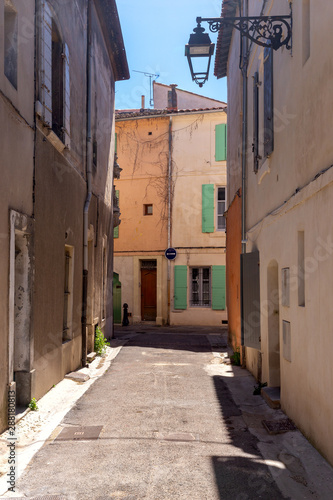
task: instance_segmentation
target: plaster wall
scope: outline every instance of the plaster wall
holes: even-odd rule
[[[241,345],[241,289],[240,266],[240,256],[242,251],[241,244],[241,195],[236,195],[229,206],[227,215],[226,248],[226,276],[227,298],[228,320],[228,338],[231,345],[235,349]]]
[[[9,309],[11,305],[9,296],[10,284],[10,238],[11,232],[10,211],[15,210],[26,221],[30,220],[33,210],[33,203],[32,190],[33,186],[34,118],[34,68],[30,63],[34,58],[34,0],[24,2],[13,0],[12,4],[17,13],[18,21],[17,89],[4,74],[4,0],[0,0],[0,69],[0,135],[0,169],[1,173],[0,196],[0,272],[1,279],[0,288],[0,312],[2,324],[0,339],[0,433],[7,425],[7,389],[9,381],[9,360],[11,347],[9,338],[10,318]],[[29,248],[29,260],[23,264],[28,269],[33,258],[33,244]],[[28,296],[31,292],[30,273],[26,292]],[[20,331],[23,336],[30,333],[30,327],[28,331]],[[24,25],[28,29],[23,33]],[[27,351],[30,348],[28,339]]]
[[[332,448],[327,438],[333,431],[333,423],[331,417],[333,410],[333,401],[326,395],[330,393],[333,377],[331,355],[333,348],[332,336],[329,332],[333,320],[331,302],[331,281],[326,278],[333,273],[332,242],[333,225],[331,220],[322,216],[322,207],[328,207],[333,193],[333,173],[331,169],[298,194],[279,214],[265,218],[260,228],[255,228],[248,233],[252,244],[260,248],[260,270],[261,333],[262,381],[269,381],[269,320],[276,308],[267,293],[267,269],[272,261],[278,262],[279,290],[281,401],[282,407],[332,464],[333,462]],[[298,231],[304,231],[305,251],[305,306],[298,305]],[[283,268],[289,268],[290,276],[289,292],[290,296],[290,306],[283,306],[281,293]],[[291,362],[284,353],[283,321],[289,322],[291,330]],[[282,233],[283,237],[275,238]],[[247,354],[251,354],[247,348]]]
[[[172,176],[173,182],[171,246],[177,249],[177,258],[172,262],[171,272],[170,324],[221,325],[221,321],[227,319],[227,311],[217,311],[210,308],[189,307],[190,301],[190,288],[188,285],[188,306],[186,310],[174,310],[174,265],[201,266],[225,265],[226,261],[225,256],[226,238],[225,231],[216,231],[209,233],[202,233],[202,184],[214,184],[215,187],[227,185],[226,161],[215,161],[215,126],[222,123],[226,123],[226,113],[222,111],[202,114],[177,115],[173,117],[172,126],[173,133],[172,156]]]
[[[332,322],[332,297],[329,277],[332,273],[332,224],[330,216],[332,194],[332,144],[330,133],[332,126],[331,105],[332,101],[330,84],[333,74],[331,51],[324,49],[332,46],[332,33],[330,27],[333,11],[331,3],[321,0],[311,1],[308,23],[304,21],[303,1],[293,2],[292,53],[284,48],[273,53],[274,109],[274,150],[270,157],[261,161],[257,174],[253,170],[253,155],[248,148],[246,179],[246,222],[247,252],[259,250],[260,262],[261,350],[246,348],[246,363],[251,372],[261,381],[270,383],[273,379],[271,371],[271,315],[278,313],[279,329],[281,405],[288,415],[327,459],[333,464],[332,448],[327,436],[332,434],[332,400],[328,396],[333,379],[331,356],[333,345],[329,329]],[[228,88],[229,162],[235,157],[237,142],[241,137],[237,124],[239,120],[237,104],[241,99],[241,90],[236,72],[239,55],[239,43],[234,33],[229,54],[228,72],[229,80]],[[261,84],[259,91],[260,134],[263,132],[263,49],[252,45],[248,71],[248,145],[252,145],[253,131],[253,74],[258,71]],[[302,286],[299,281],[299,232],[304,232],[305,304],[300,304],[298,294]],[[265,15],[289,14],[289,3],[272,0],[266,2]],[[278,305],[271,302],[268,279],[273,265],[278,267]],[[289,306],[282,303],[282,269],[289,268],[290,278],[289,286],[290,298]],[[249,1],[249,15],[259,14],[264,2]],[[284,321],[290,325],[290,337],[283,333]],[[233,191],[233,176],[228,174],[229,190]]]
[[[173,120],[172,178],[174,187],[172,205],[172,247],[225,247],[225,231],[216,231],[209,233],[202,233],[202,185],[211,183],[217,186],[226,186],[227,181],[226,162],[215,162],[215,126],[222,123],[226,123],[226,112],[175,116]]]
[[[248,154],[247,228],[250,228],[273,209],[277,208],[296,191],[312,180],[316,174],[332,164],[332,151],[330,134],[327,132],[333,123],[329,104],[332,100],[330,83],[333,77],[333,65],[330,51],[322,48],[332,46],[333,36],[330,24],[333,13],[333,4],[321,0],[310,2],[310,40],[311,48],[309,58],[304,62],[304,52],[302,12],[303,2],[293,2],[293,44],[292,53],[285,49],[274,51],[273,57],[274,93],[274,151],[268,159],[262,161],[257,174],[253,174],[253,161],[252,154]],[[263,82],[263,48],[253,46],[249,63],[248,75],[249,83],[249,143],[252,143],[252,77],[255,71],[259,71],[259,79]],[[287,1],[283,7],[279,1],[269,1],[264,14],[289,14],[289,7]],[[262,85],[260,89],[260,104],[262,108]],[[249,3],[258,10],[256,2]],[[260,203],[253,203],[254,199],[260,199]],[[257,12],[253,9],[249,14]]]
[[[167,205],[168,167],[169,117],[134,120],[116,121],[118,163],[122,167],[121,178],[115,181],[116,190],[119,190],[119,200],[121,215],[121,223],[119,227],[119,238],[116,238],[114,244],[115,254],[128,251],[135,252],[145,251],[149,252],[164,251],[167,247]],[[153,215],[144,215],[144,204],[153,204]]]
[[[186,109],[191,109],[189,110],[197,109],[214,108],[222,106],[226,104],[224,102],[209,98],[204,96],[200,96],[196,94],[176,88],[177,100],[177,106],[179,110]],[[171,86],[160,84],[154,81],[153,83],[153,87],[154,109],[166,109],[168,106],[168,93],[171,89]]]

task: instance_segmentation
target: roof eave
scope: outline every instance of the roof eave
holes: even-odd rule
[[[222,27],[218,35],[215,60],[214,74],[218,79],[227,76],[227,70],[229,53],[233,30],[233,26],[227,25]],[[221,17],[234,17],[238,6],[238,0],[223,0]]]
[[[126,53],[122,33],[118,12],[115,0],[95,0],[95,5],[105,40],[108,52],[114,73],[114,77],[115,81],[128,80],[130,77]]]

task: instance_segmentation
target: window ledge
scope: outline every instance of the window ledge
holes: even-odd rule
[[[263,179],[266,175],[270,173],[270,159],[268,158],[266,158],[262,165],[260,167],[257,172],[258,178],[258,185],[260,185]]]
[[[52,130],[48,130],[48,134],[46,136],[49,141],[55,148],[59,153],[62,153],[64,151],[65,147],[65,145],[59,138]]]

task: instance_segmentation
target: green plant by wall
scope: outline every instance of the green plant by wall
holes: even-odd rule
[[[33,411],[37,411],[38,409],[37,400],[34,398],[33,397],[29,404],[29,408]]]
[[[102,356],[106,351],[106,347],[111,345],[110,344],[106,339],[100,327],[96,327],[95,334],[94,350],[98,356]]]
[[[233,354],[230,358],[232,364],[238,366],[242,365],[241,364],[241,362],[240,349],[238,348],[237,347]]]

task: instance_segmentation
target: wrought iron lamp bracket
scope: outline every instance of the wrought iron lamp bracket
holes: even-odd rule
[[[239,17],[205,18],[197,17],[198,26],[200,26],[201,22],[208,22],[210,31],[214,33],[218,32],[224,26],[231,26],[239,31],[243,35],[251,40],[256,44],[265,47],[270,45],[275,51],[284,46],[289,50],[291,49],[292,27],[292,15],[287,16],[271,16]]]

